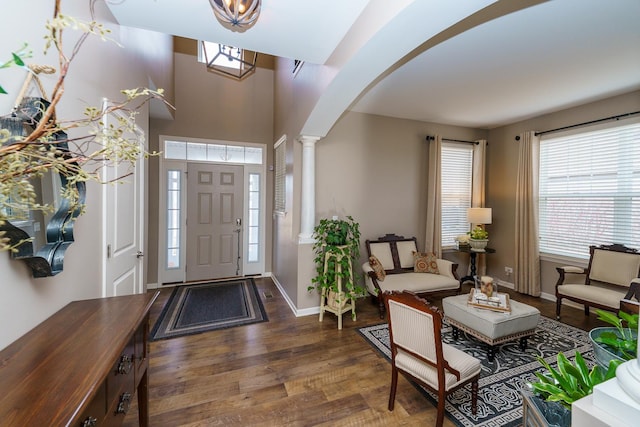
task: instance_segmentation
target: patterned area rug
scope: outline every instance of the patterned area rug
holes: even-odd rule
[[[477,415],[471,414],[470,385],[449,395],[445,404],[447,415],[457,426],[520,426],[522,422],[522,402],[520,390],[527,387],[527,383],[536,379],[534,372],[542,369],[535,356],[540,355],[555,368],[557,353],[561,351],[572,360],[576,351],[580,352],[590,366],[596,365],[587,332],[545,317],[541,317],[535,334],[528,339],[527,351],[523,352],[518,348],[518,340],[500,345],[493,362],[488,361],[484,344],[461,331],[459,341],[454,341],[451,332],[451,327],[445,324],[443,331],[443,341],[481,360],[482,368],[479,384]],[[390,360],[390,350],[388,325],[386,323],[362,328],[358,330],[368,343]],[[435,404],[437,396],[419,386],[414,385]]]
[[[268,321],[267,316],[252,277],[227,281],[175,287],[171,295],[150,334],[152,341],[170,338],[254,323]]]

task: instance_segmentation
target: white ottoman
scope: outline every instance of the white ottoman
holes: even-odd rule
[[[447,297],[442,300],[443,309],[446,320],[453,328],[453,338],[458,339],[458,330],[463,330],[488,345],[488,361],[493,361],[495,353],[495,345],[517,339],[523,352],[526,348],[528,337],[534,334],[541,314],[537,308],[515,301],[510,301],[511,313],[498,312],[474,307],[467,304],[469,296],[465,294]]]

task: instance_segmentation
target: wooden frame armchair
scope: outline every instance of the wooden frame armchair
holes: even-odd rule
[[[570,266],[558,267],[559,278],[556,284],[556,317],[560,319],[562,300],[567,299],[584,305],[584,313],[588,316],[590,307],[616,312],[620,309],[620,300],[633,296],[631,285],[640,275],[640,251],[618,244],[612,245],[590,246],[590,258],[586,269]]]
[[[427,301],[409,292],[384,293],[384,301],[388,315],[392,361],[392,377],[388,409],[393,412],[399,372],[409,379],[433,391],[438,397],[436,426],[441,427],[444,419],[446,395],[471,382],[472,413],[476,414],[477,408],[478,384],[481,367],[479,360],[441,341],[442,313],[435,307],[429,307]]]
[[[365,277],[365,284],[373,302],[378,304],[379,308],[380,318],[384,318],[384,303],[381,295],[386,292],[403,291],[408,291],[424,297],[434,295],[451,295],[460,293],[462,285],[456,272],[458,265],[448,260],[435,258],[436,269],[427,271],[416,271],[416,259],[415,254],[426,255],[418,251],[416,237],[407,238],[393,234],[387,234],[375,240],[365,240],[368,259],[362,266]]]

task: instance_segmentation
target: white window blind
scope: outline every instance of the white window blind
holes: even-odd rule
[[[443,248],[455,246],[455,236],[469,232],[469,225],[466,214],[468,209],[471,205],[472,187],[473,145],[467,144],[443,142],[441,156],[441,244]]]
[[[540,145],[539,218],[540,224],[540,252],[580,258],[589,258],[589,245],[620,243],[635,248],[640,247],[640,122],[556,137],[542,138]]]
[[[279,213],[286,213],[286,190],[285,186],[286,180],[286,139],[281,139],[275,146],[275,191],[274,210]]]

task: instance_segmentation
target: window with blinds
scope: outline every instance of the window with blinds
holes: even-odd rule
[[[455,247],[455,236],[469,232],[469,224],[467,220],[467,210],[471,205],[472,189],[473,145],[443,142],[441,155],[441,248],[448,248]]]
[[[635,248],[640,247],[640,122],[605,128],[596,128],[586,132],[540,139],[539,205],[540,253],[583,258],[589,258],[589,245],[620,243]]]
[[[275,174],[274,178],[275,182],[274,208],[275,212],[284,214],[286,211],[286,189],[285,185],[286,181],[286,140],[284,137],[275,144]]]

